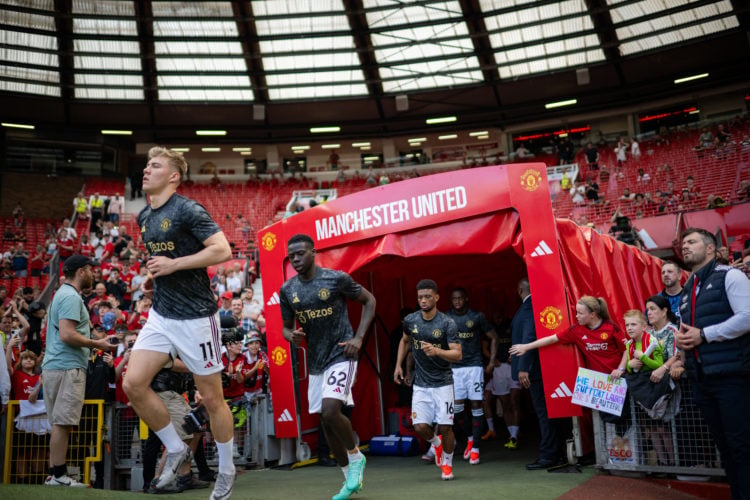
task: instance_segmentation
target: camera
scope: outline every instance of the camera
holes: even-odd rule
[[[135,341],[131,340],[132,341],[129,341],[127,345],[128,349],[132,349],[132,348],[134,345]]]
[[[208,412],[204,406],[199,406],[185,416],[182,425],[183,429],[188,433],[198,433],[203,431],[209,419]]]
[[[119,339],[115,336],[113,336],[109,338],[109,343],[113,345],[118,345],[119,343]]]

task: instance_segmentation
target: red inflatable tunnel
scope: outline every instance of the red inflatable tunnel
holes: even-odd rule
[[[289,343],[283,339],[278,297],[279,286],[294,273],[286,256],[286,240],[296,233],[306,233],[315,240],[319,265],[347,271],[377,297],[377,319],[367,337],[354,391],[356,406],[352,423],[363,441],[385,431],[384,413],[394,398],[388,334],[399,326],[399,309],[416,304],[415,284],[422,278],[435,279],[443,292],[438,306],[442,311],[450,308],[449,293],[453,285],[467,288],[472,307],[492,316],[511,317],[520,303],[515,291],[518,278],[529,276],[539,338],[568,328],[577,296],[588,294],[605,297],[616,322],[628,308],[643,309],[643,299],[660,289],[660,260],[567,220],[554,220],[544,164],[515,164],[449,172],[381,186],[334,200],[281,221],[262,230],[259,235],[270,364],[270,380],[277,437],[295,437],[317,428],[317,418],[307,413],[306,394],[307,377],[304,347],[292,356]],[[579,363],[574,348],[557,344],[540,352],[550,417],[579,416],[579,407],[571,404],[570,396]],[[351,320],[356,328],[361,308],[356,302],[350,308]]]

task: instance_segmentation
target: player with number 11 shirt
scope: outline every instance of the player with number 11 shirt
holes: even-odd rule
[[[287,246],[290,263],[297,274],[282,285],[279,293],[284,339],[298,345],[303,338],[307,339],[309,375],[308,395],[309,413],[320,413],[322,425],[331,449],[346,478],[340,492],[333,496],[334,500],[347,499],[362,488],[365,460],[355,443],[351,423],[341,411],[344,404],[354,405],[351,392],[355,379],[358,355],[362,340],[374,316],[376,303],[373,295],[352,279],[347,273],[321,267],[315,264],[315,250],[312,238],[302,233],[289,238]],[[355,335],[348,317],[347,299],[359,301],[363,306],[360,322]],[[295,321],[300,326],[295,329]]]

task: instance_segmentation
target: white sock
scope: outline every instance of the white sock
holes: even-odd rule
[[[516,439],[517,439],[519,428],[519,426],[509,426],[507,427],[510,434],[511,438]]]
[[[494,421],[492,417],[487,417],[486,419],[487,425],[490,431],[494,432],[495,430]]]
[[[348,459],[350,463],[362,460],[363,456],[359,449],[357,447],[355,453],[348,452]]]
[[[341,469],[346,480],[348,477],[349,466],[347,465],[348,466],[341,467]]]
[[[440,446],[441,442],[439,437],[437,436],[439,435],[434,435],[432,439],[429,440],[429,442],[432,446],[436,447]]]
[[[171,421],[167,426],[158,431],[154,431],[161,441],[167,450],[168,453],[179,453],[186,445],[180,438]]]
[[[443,453],[442,464],[445,465],[452,466],[453,453],[448,453],[444,451]]]
[[[234,443],[233,438],[226,442],[223,443],[215,442],[218,453],[219,461],[219,473],[228,474],[235,474],[235,467],[233,461],[233,453]]]

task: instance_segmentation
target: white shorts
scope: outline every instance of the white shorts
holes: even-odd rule
[[[356,376],[356,372],[358,363],[355,361],[344,361],[332,365],[327,368],[323,374],[309,376],[308,395],[308,413],[313,414],[321,412],[323,399],[336,399],[341,401],[347,406],[353,406],[352,388],[354,384]]]
[[[511,372],[511,365],[507,363],[502,363],[501,365],[494,368],[492,377],[485,388],[485,390],[489,391],[496,396],[502,396],[510,394],[512,389],[520,389],[521,387],[519,382],[512,379]]]
[[[212,316],[195,319],[179,320],[166,318],[158,314],[155,310],[151,309],[147,321],[141,330],[134,345],[133,350],[146,350],[167,353],[174,357],[178,354],[191,373],[202,376],[217,373],[223,371],[223,364],[221,360],[220,323],[218,312]]]
[[[483,371],[482,367],[471,366],[465,367],[452,368],[454,383],[454,388],[455,400],[466,400],[481,401],[483,398],[483,390],[484,384]]]
[[[454,418],[454,392],[453,385],[449,385],[433,388],[426,388],[414,385],[412,399],[412,418],[413,424],[426,424],[431,425],[434,423],[441,425],[452,425]]]

